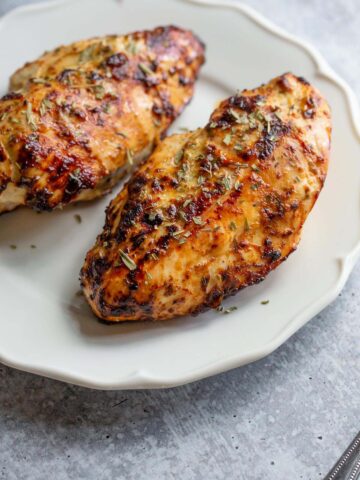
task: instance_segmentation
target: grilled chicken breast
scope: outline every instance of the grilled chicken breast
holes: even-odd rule
[[[51,210],[75,201],[92,199],[108,191],[124,173],[124,166],[137,161],[150,153],[158,140],[192,97],[195,79],[204,60],[204,45],[191,32],[170,26],[121,36],[111,36],[82,41],[46,53],[37,61],[27,64],[12,76],[10,86],[17,91],[5,95],[0,101],[0,213],[24,204],[39,210]]]
[[[218,307],[224,298],[243,288],[261,281],[293,252],[299,242],[302,226],[321,190],[327,173],[330,143],[331,121],[329,106],[319,92],[306,81],[291,74],[285,74],[253,90],[245,90],[222,102],[212,115],[206,127],[193,132],[169,137],[159,145],[153,154],[137,171],[107,209],[105,226],[94,247],[88,253],[80,275],[85,295],[95,314],[103,320],[116,322],[128,320],[165,320],[179,315],[196,314],[206,309]]]

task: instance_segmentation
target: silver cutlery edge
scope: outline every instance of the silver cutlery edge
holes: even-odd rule
[[[324,478],[324,480],[357,480],[360,475],[360,431],[356,436],[347,448],[343,453],[337,462],[327,475]]]

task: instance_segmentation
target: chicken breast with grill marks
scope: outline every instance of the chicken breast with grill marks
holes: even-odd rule
[[[158,140],[192,97],[195,81],[204,59],[204,46],[198,38],[188,31],[171,26],[119,36],[111,36],[82,41],[46,53],[37,61],[27,64],[11,77],[10,87],[17,91],[5,95],[0,101],[0,213],[24,204],[39,210],[51,210],[75,201],[92,199],[107,192],[125,173],[125,166],[136,162],[148,155]]]
[[[331,116],[329,106],[319,92],[306,81],[291,74],[285,74],[253,90],[245,90],[222,102],[212,115],[206,127],[189,133],[171,136],[161,143],[149,159],[138,169],[129,182],[107,209],[105,226],[94,247],[88,252],[81,274],[84,293],[95,314],[101,319],[114,322],[129,320],[165,320],[179,315],[194,314],[219,306],[223,299],[243,288],[261,281],[296,249],[304,222],[322,189],[328,168],[331,128]]]

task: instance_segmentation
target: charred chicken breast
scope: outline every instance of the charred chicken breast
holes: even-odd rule
[[[193,132],[169,137],[159,145],[152,155],[137,171],[107,209],[105,226],[95,245],[88,253],[80,276],[85,295],[95,314],[102,319],[115,322],[127,320],[165,320],[179,315],[196,314],[209,308],[218,307],[224,298],[243,288],[261,281],[293,252],[299,241],[302,227],[322,188],[327,172],[330,145],[331,121],[329,106],[320,93],[306,81],[291,74],[285,74],[253,90],[245,90],[222,102],[212,115],[206,127]]]
[[[121,36],[111,36],[82,41],[46,53],[37,61],[27,64],[12,76],[10,86],[14,91],[0,99],[0,213],[25,204],[38,210],[51,210],[74,201],[89,200],[106,192],[124,173],[124,166],[137,161],[150,153],[157,141],[192,97],[195,79],[204,60],[204,46],[191,32],[170,26]]]

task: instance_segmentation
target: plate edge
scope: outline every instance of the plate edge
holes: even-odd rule
[[[340,267],[338,280],[330,290],[319,299],[311,304],[289,321],[289,325],[277,337],[260,349],[251,353],[242,358],[238,356],[229,358],[219,362],[213,362],[174,379],[157,378],[143,370],[137,370],[123,379],[113,382],[94,382],[88,378],[83,377],[29,364],[23,364],[0,353],[0,362],[16,369],[89,388],[104,390],[116,390],[166,388],[171,388],[195,381],[230,370],[261,359],[273,352],[298,330],[335,299],[344,286],[351,272],[360,256],[360,236],[356,244],[351,251],[339,259]],[[322,55],[309,43],[291,34],[268,19],[256,10],[242,3],[225,0],[175,0],[185,3],[197,4],[206,7],[214,7],[232,9],[245,15],[268,32],[301,48],[313,60],[317,73],[336,85],[344,94],[352,125],[356,135],[360,140],[360,110],[356,95],[351,88],[330,66]],[[34,3],[17,7],[0,17],[0,31],[8,20],[31,12],[42,11],[54,8],[59,8],[63,5],[86,0],[49,0],[42,3]],[[107,0],[115,2],[119,0]]]

